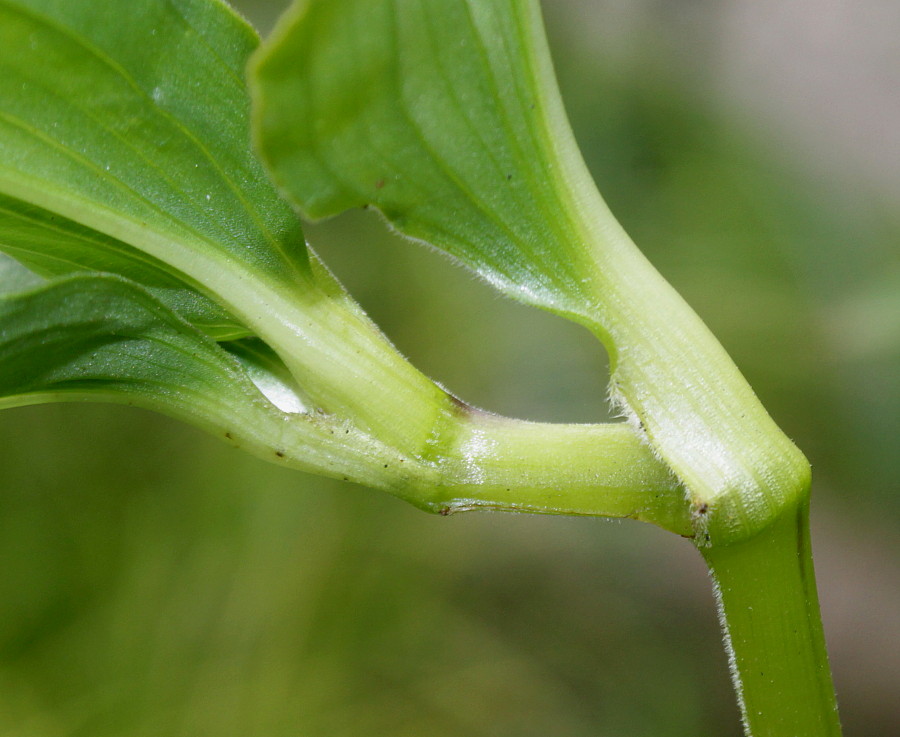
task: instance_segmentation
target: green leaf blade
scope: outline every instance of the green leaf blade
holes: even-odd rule
[[[242,69],[257,40],[253,31],[222,3],[191,0],[169,3],[139,0],[122,12],[115,4],[70,2],[57,0],[5,0],[0,3],[0,191],[155,255],[178,277],[196,285],[204,275],[195,255],[206,262],[224,257],[284,283],[302,281],[308,271],[307,253],[298,220],[273,189],[248,146],[248,105]]]
[[[36,289],[0,299],[0,394],[6,402],[23,403],[21,397],[105,394],[135,395],[135,403],[176,414],[193,411],[198,396],[210,396],[244,380],[224,362],[216,358],[216,345],[182,322],[138,287],[117,277],[92,275],[67,278]]]
[[[259,147],[276,180],[309,217],[326,217],[351,207],[373,204],[402,233],[444,248],[516,299],[558,311],[579,313],[582,288],[565,208],[545,181],[555,176],[549,152],[553,145],[534,107],[542,103],[531,66],[530,27],[535,21],[534,7],[526,3],[441,3],[406,0],[350,0],[346,2],[296,2],[254,64],[253,77],[257,106],[255,123]],[[506,45],[491,42],[501,37]]]
[[[36,273],[46,277],[62,276],[82,272],[101,272],[118,274],[139,283],[183,318],[217,340],[230,340],[246,336],[250,331],[223,308],[173,275],[164,263],[124,243],[68,219],[17,200],[0,195],[0,249]]]

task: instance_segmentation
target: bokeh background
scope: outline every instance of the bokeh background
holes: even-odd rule
[[[582,736],[740,735],[706,571],[688,542],[639,523],[484,514],[432,517],[375,492],[278,469],[165,418],[113,406],[47,406],[0,413],[0,734],[4,737],[137,737]],[[560,81],[577,136],[605,197],[643,250],[711,325],[777,420],[809,455],[815,471],[813,528],[823,613],[847,735],[900,735],[900,524],[900,5],[889,0],[554,0],[543,3]],[[307,229],[313,246],[413,363],[469,401],[494,411],[538,420],[591,421],[605,419],[605,355],[582,329],[497,297],[488,288],[433,253],[393,239],[373,216],[358,213]],[[239,8],[266,30],[283,3],[240,1]]]

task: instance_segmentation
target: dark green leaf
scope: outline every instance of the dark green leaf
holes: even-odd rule
[[[372,486],[391,489],[397,485],[395,472],[386,470],[385,458],[395,459],[397,454],[338,419],[304,411],[300,397],[291,398],[292,382],[278,368],[277,360],[249,344],[241,361],[185,322],[141,288],[117,276],[72,276],[28,292],[0,297],[0,408],[54,401],[108,401],[147,408],[185,420],[269,460],[325,475],[336,475]]]
[[[208,426],[211,418],[229,416],[229,404],[264,402],[237,364],[213,342],[175,316],[139,287],[116,276],[73,276],[30,291],[0,298],[0,407],[61,399],[94,397],[152,408]]]
[[[84,271],[96,271],[119,274],[139,283],[182,317],[216,339],[223,340],[245,336],[248,331],[221,307],[174,276],[162,262],[128,245],[55,214],[0,195],[0,248],[36,273],[48,277],[63,275]]]
[[[298,0],[261,51],[254,68],[257,142],[276,179],[310,218],[326,217],[355,206],[375,204],[402,233],[444,248],[516,298],[555,309],[576,309],[582,287],[576,262],[581,256],[565,203],[552,183],[559,177],[557,142],[553,126],[565,126],[544,43],[537,3],[510,0]]]
[[[33,232],[24,245],[42,248],[56,239],[48,258],[68,258],[78,269],[115,270],[164,290],[155,267],[163,266],[190,287],[201,285],[217,299],[215,276],[225,262],[235,262],[274,279],[293,284],[308,273],[307,253],[297,218],[275,192],[249,148],[248,103],[243,77],[246,60],[258,42],[254,32],[223,3],[212,0],[136,0],[126,3],[55,0],[0,0],[0,189],[8,215],[0,221],[0,244],[24,246],[14,239],[22,218],[30,218],[30,228],[47,227],[47,217],[37,211],[64,216],[41,237]],[[209,308],[196,302],[185,314],[207,324],[218,322],[192,312]],[[135,254],[136,248],[157,258],[148,272],[148,260]],[[57,238],[60,229],[69,231],[71,238]]]

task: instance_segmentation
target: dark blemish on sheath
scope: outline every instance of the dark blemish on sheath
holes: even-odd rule
[[[708,504],[704,503],[699,506],[698,510],[697,510],[699,514],[703,515],[707,513],[708,511]]]
[[[225,432],[224,435],[225,438],[229,440],[232,440],[233,438],[232,434],[229,432]]]
[[[439,510],[439,514],[442,516],[447,516],[451,513],[451,509],[448,505],[448,507],[444,507]]]
[[[453,395],[449,394],[449,398],[452,404],[456,407],[460,409],[467,410],[472,409],[467,403]]]
[[[512,174],[510,173],[506,175],[507,182],[508,180],[509,182],[512,178]]]
[[[490,415],[490,413],[473,406],[456,397],[451,394],[448,394],[452,411],[458,416],[464,417],[482,415]]]
[[[280,450],[276,450],[275,452],[275,456],[279,458],[283,458],[285,457],[285,453],[284,452]]]
[[[376,189],[382,189],[385,185],[385,178],[384,180],[383,178],[376,181],[375,186]]]

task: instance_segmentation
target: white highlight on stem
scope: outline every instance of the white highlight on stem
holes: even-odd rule
[[[484,430],[475,429],[461,448],[461,454],[465,470],[464,484],[483,484],[486,479],[486,474],[483,459],[488,458],[495,454],[496,442]]]

